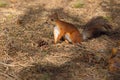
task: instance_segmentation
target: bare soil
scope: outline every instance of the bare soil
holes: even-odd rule
[[[112,48],[116,48],[120,49],[120,13],[120,1],[118,0],[0,0],[0,76],[0,80],[120,80],[120,76],[118,72],[118,74],[111,74],[108,69],[108,60],[111,54],[111,50]],[[109,21],[109,22],[112,26],[113,30],[110,35],[103,35],[97,38],[94,38],[87,41],[83,41],[81,45],[76,45],[68,44],[64,42],[62,42],[55,44],[53,42],[53,27],[55,27],[51,24],[44,24],[46,20],[48,15],[52,13],[50,12],[56,12],[60,13],[58,14],[61,20],[74,24],[79,30],[81,33],[83,29],[83,25],[84,25],[92,18],[98,16],[102,16]],[[4,1],[4,5],[1,5],[3,3]]]

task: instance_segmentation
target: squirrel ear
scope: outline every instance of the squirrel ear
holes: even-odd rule
[[[55,11],[54,16],[57,16],[58,17],[57,11],[56,13]]]
[[[52,15],[53,18],[58,19],[59,18],[57,12],[54,12]]]

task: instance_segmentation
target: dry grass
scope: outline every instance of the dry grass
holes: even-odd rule
[[[59,14],[60,18],[64,18],[62,20],[75,24],[79,29],[81,33],[82,29],[81,25],[82,26],[87,22],[93,17],[98,16],[104,16],[104,18],[113,23],[110,23],[115,27],[113,28],[118,28],[119,22],[119,15],[117,14],[120,8],[116,8],[118,3],[114,2],[113,4],[107,0],[86,0],[83,4],[82,0],[51,0],[51,2],[48,1],[50,0],[46,0],[46,2],[42,0],[19,0],[17,1],[8,5],[10,6],[6,8],[4,7],[0,8],[1,12],[0,13],[0,24],[0,50],[0,79],[5,80],[111,80],[109,79],[114,80],[114,76],[113,75],[112,77],[107,68],[108,67],[108,63],[107,61],[111,53],[111,50],[113,47],[120,46],[116,44],[116,43],[120,42],[119,33],[119,31],[114,32],[110,35],[105,35],[101,36],[98,38],[92,39],[84,42],[83,41],[81,45],[76,45],[68,44],[64,42],[61,42],[57,44],[53,44],[53,25],[49,24],[49,25],[43,23],[45,22],[47,17],[50,12],[56,11],[61,14]],[[112,9],[115,10],[114,12],[108,9]],[[109,6],[110,4],[114,6]],[[115,14],[117,15],[112,15]]]

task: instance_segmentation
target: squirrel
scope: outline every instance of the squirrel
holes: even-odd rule
[[[61,40],[64,36],[65,40],[68,40],[66,41],[73,44],[77,43],[81,43],[82,41],[82,36],[79,31],[73,24],[63,21],[58,18],[58,14],[56,13],[54,13],[48,17],[47,22],[47,23],[50,22],[54,24],[55,25],[54,30],[54,42],[55,44],[60,41],[60,38]]]
[[[88,23],[83,26],[84,27],[82,32],[83,40],[85,40],[98,37],[104,34],[106,34],[106,35],[112,30],[112,26],[108,23],[107,19],[106,19],[101,16],[97,16],[99,17],[95,17],[91,19]]]
[[[101,16],[95,17],[91,19],[88,23],[83,26],[84,27],[82,33],[82,35],[77,28],[72,24],[61,20],[58,18],[58,14],[57,13],[53,13],[55,14],[50,15],[47,20],[47,22],[51,22],[55,25],[54,30],[54,43],[56,43],[64,37],[66,41],[67,40],[69,42],[74,44],[75,43],[81,43],[81,42],[86,40],[89,39],[98,37],[102,35],[103,34],[107,34],[112,30],[112,26],[108,23],[107,19],[106,19]]]

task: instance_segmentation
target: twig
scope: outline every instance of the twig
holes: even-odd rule
[[[0,64],[5,65],[3,66],[13,67],[20,66],[24,67],[31,66],[35,66],[33,65],[22,64],[18,63],[18,65],[7,64],[2,62],[0,62]]]
[[[4,65],[5,66],[14,67],[19,65],[17,65],[7,64],[2,62],[0,62],[0,64]]]
[[[0,72],[0,75],[2,75],[8,78],[8,80],[17,80],[11,77],[7,74]]]

